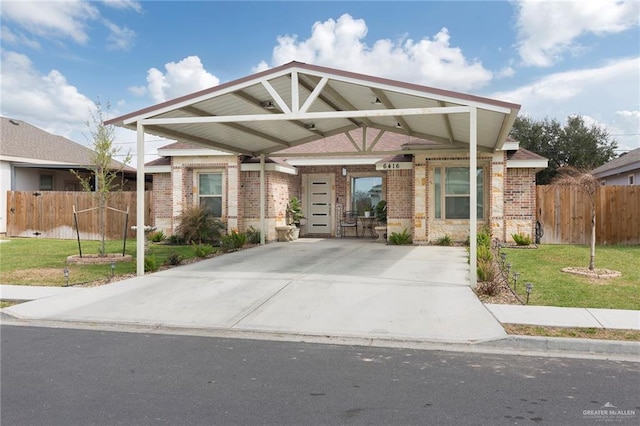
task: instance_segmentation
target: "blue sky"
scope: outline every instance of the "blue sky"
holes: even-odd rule
[[[538,119],[548,117],[564,121],[568,115],[582,114],[588,122],[604,126],[619,143],[620,152],[640,147],[640,1],[634,0],[525,1],[433,1],[411,2],[359,1],[289,2],[145,1],[121,0],[99,1],[1,1],[0,8],[1,26],[0,111],[3,116],[20,119],[80,143],[87,143],[85,122],[90,118],[89,109],[98,97],[113,104],[109,116],[122,114],[294,60],[485,96],[521,104],[523,113]],[[135,148],[135,134],[119,129],[116,141],[124,150]],[[151,140],[149,152],[167,142]]]

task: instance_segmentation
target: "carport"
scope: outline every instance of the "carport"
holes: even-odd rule
[[[296,62],[291,63],[109,120],[105,123],[137,130],[137,170],[138,176],[137,225],[140,230],[144,225],[144,133],[192,143],[237,154],[250,155],[260,159],[260,220],[263,242],[265,233],[265,156],[277,156],[279,151],[326,137],[359,129],[375,128],[385,132],[399,133],[440,143],[446,149],[459,149],[469,152],[469,188],[476,188],[477,151],[493,152],[501,149],[519,110],[517,105],[485,98]],[[477,221],[474,209],[470,209],[469,225],[471,265],[469,271],[470,283],[475,283]],[[357,146],[357,153],[330,153],[336,155],[368,155],[373,146]],[[409,150],[382,153],[388,155],[417,153],[426,148],[417,146]],[[144,234],[137,233],[137,253],[144,251]],[[144,275],[144,258],[137,256],[137,275]],[[477,194],[470,190],[470,206],[477,205]]]

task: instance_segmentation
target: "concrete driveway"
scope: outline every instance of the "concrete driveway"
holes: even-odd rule
[[[390,246],[366,240],[300,239],[289,243],[275,243],[79,292],[50,297],[6,308],[4,312],[21,318],[36,319],[214,329],[298,335],[373,338],[465,343],[502,338],[506,335],[499,323],[479,301],[469,287],[467,259],[464,247]]]

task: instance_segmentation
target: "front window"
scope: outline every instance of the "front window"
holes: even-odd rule
[[[436,167],[434,170],[434,215],[436,219],[468,219],[470,215],[469,167]],[[477,172],[477,219],[483,219],[484,215],[484,171],[482,167],[478,167]]]
[[[198,176],[198,200],[200,205],[213,214],[213,216],[218,218],[222,217],[222,173],[200,173]]]
[[[371,177],[352,177],[351,198],[351,209],[358,212],[359,215],[363,215],[365,211],[369,211],[378,204],[378,202],[382,200],[382,177],[369,176]]]

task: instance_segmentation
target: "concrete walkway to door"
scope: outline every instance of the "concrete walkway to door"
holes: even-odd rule
[[[424,246],[389,246],[369,240],[327,239],[301,239],[288,243],[274,243],[107,285],[49,297],[5,308],[4,312],[19,318],[98,323],[128,324],[244,331],[298,335],[373,338],[465,343],[504,338],[506,334],[498,322],[476,297],[469,287],[467,258],[464,248]]]

